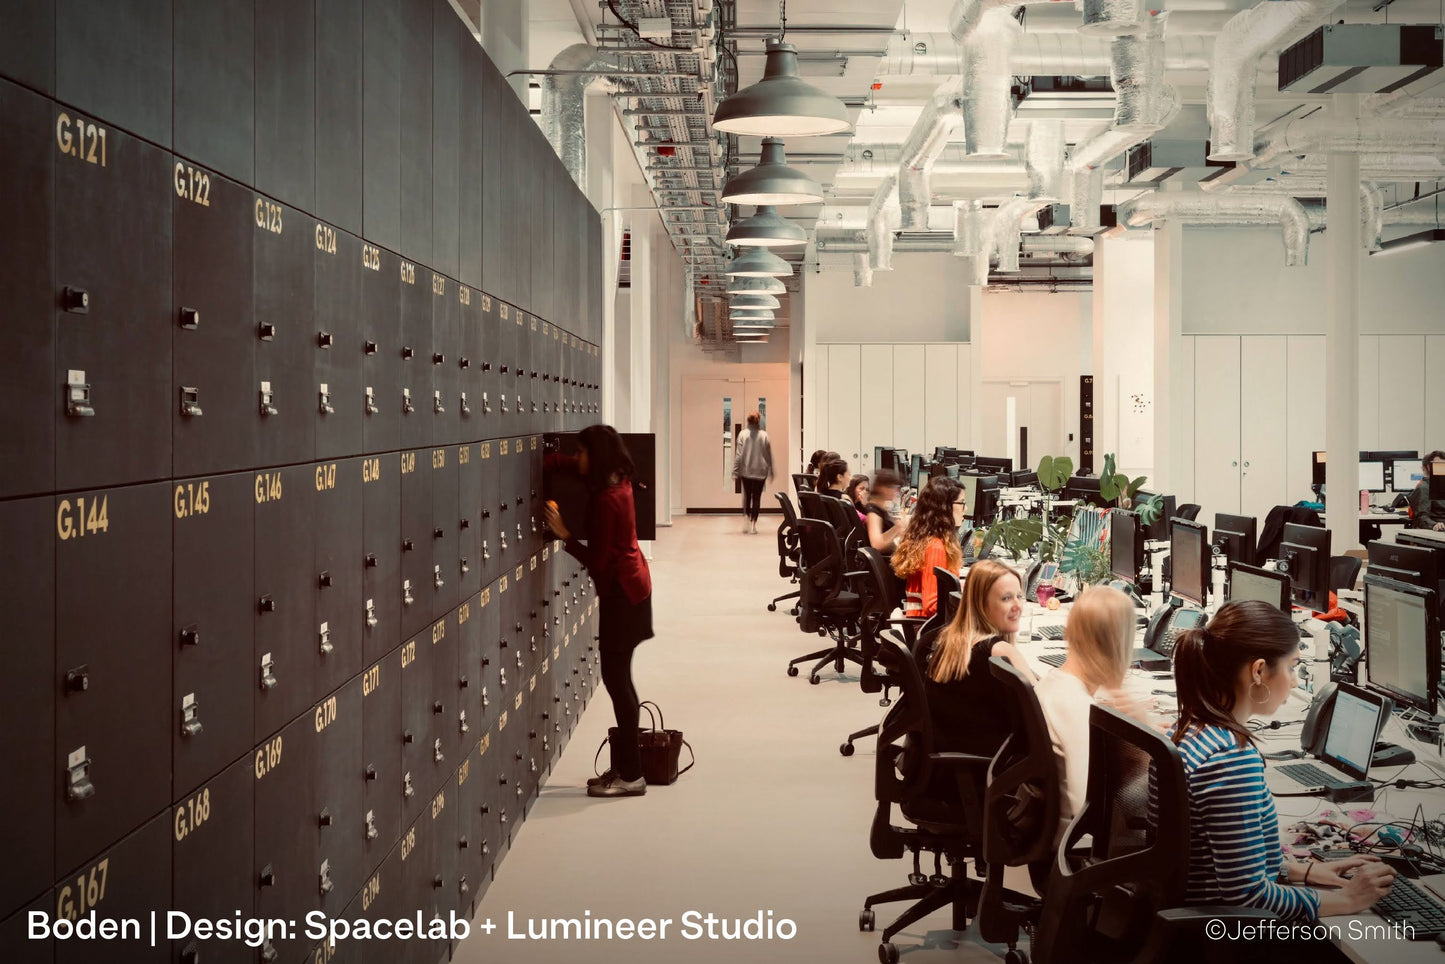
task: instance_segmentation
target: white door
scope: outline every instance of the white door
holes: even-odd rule
[[[954,344],[930,344],[925,347],[925,388],[929,402],[923,412],[925,428],[925,451],[930,453],[939,446],[963,448],[959,443],[958,406],[952,403],[958,389],[958,346]]]
[[[924,410],[929,398],[922,375],[925,371],[926,347],[920,344],[895,344],[893,351],[893,390],[894,394],[893,417],[893,446],[905,449],[911,454],[920,453],[931,454],[931,449],[925,451],[925,433]]]
[[[981,394],[982,416],[982,437],[974,448],[977,455],[995,458],[1012,457],[1015,470],[1032,469],[1044,455],[1060,455],[1064,453],[1062,399],[1062,384],[1057,380],[985,380]],[[1013,410],[1013,434],[1009,434],[1009,408]]]
[[[861,346],[860,371],[862,386],[860,401],[860,473],[872,475],[878,468],[873,459],[875,446],[894,446],[893,347],[886,345],[865,345]]]
[[[777,508],[772,492],[790,489],[789,436],[788,376],[758,379],[689,377],[683,379],[683,436],[682,467],[684,508],[691,511],[739,510],[742,498],[732,477],[737,435],[745,429],[747,416],[756,410],[771,441],[775,477],[764,493],[763,509]]]
[[[1240,400],[1240,338],[1236,336],[1200,336],[1195,339],[1195,401],[1196,437],[1194,502],[1199,503],[1203,517],[1212,518],[1213,513],[1239,514],[1240,508]]]
[[[848,464],[851,471],[860,465],[861,445],[861,357],[859,345],[828,345],[828,430],[822,445],[839,454]]]
[[[1288,503],[1287,462],[1289,447],[1287,441],[1288,411],[1288,347],[1286,335],[1242,336],[1240,351],[1241,394],[1240,409],[1245,415],[1240,424],[1240,514],[1263,520],[1273,506]],[[1201,519],[1207,511],[1210,525],[1215,511],[1202,503]]]

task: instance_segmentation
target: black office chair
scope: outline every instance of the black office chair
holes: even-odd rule
[[[800,546],[796,525],[799,518],[787,493],[775,493],[782,511],[783,519],[777,530],[777,546],[779,557],[779,574],[795,585],[799,579]],[[793,591],[774,598],[768,605],[768,611],[775,612],[779,602],[800,597],[800,591]],[[792,615],[797,615],[796,605],[791,611]]]
[[[1354,589],[1362,564],[1362,560],[1352,556],[1332,556],[1330,560],[1330,576],[1329,589],[1336,592],[1341,589]]]
[[[922,617],[892,618],[892,614],[902,603],[905,593],[905,583],[893,573],[887,559],[871,547],[859,548],[858,556],[860,568],[864,573],[855,584],[863,602],[859,639],[863,658],[860,685],[865,693],[883,692],[878,704],[884,708],[892,704],[888,690],[898,684],[886,671],[879,670],[878,652],[882,639],[892,626],[901,631],[894,639],[910,649],[917,630],[925,621]],[[839,749],[841,756],[853,756],[856,740],[879,734],[880,724],[874,724],[861,730],[850,733]]]
[[[842,674],[845,662],[863,663],[862,652],[849,644],[857,634],[857,623],[862,611],[862,601],[859,595],[845,589],[849,579],[861,576],[862,572],[845,570],[840,542],[830,523],[821,520],[803,519],[797,523],[800,539],[802,566],[799,605],[801,627],[806,632],[815,632],[833,639],[833,646],[790,660],[787,671],[789,676],[798,676],[797,664],[817,660],[809,675],[809,682],[816,685],[820,682],[819,671],[831,662],[838,672]]]
[[[801,493],[807,491],[814,491],[815,487],[813,477],[803,474],[792,474],[791,477],[794,484],[796,492]]]
[[[1209,950],[1212,943],[1204,940],[1204,926],[1213,919],[1260,921],[1273,919],[1271,912],[1250,908],[1199,905],[1184,907],[1190,853],[1188,789],[1179,752],[1167,737],[1110,708],[1094,705],[1090,712],[1090,766],[1086,802],[1058,845],[1038,927],[1031,946],[1034,964],[1064,964],[1068,962],[1146,962],[1177,959],[1191,951]],[[1213,948],[1226,957],[1238,951],[1228,942],[1214,942]],[[1092,837],[1087,851],[1077,849],[1085,836]]]
[[[891,941],[900,931],[937,910],[952,906],[954,930],[965,930],[978,905],[981,882],[966,876],[966,862],[979,859],[982,840],[982,787],[992,758],[971,754],[935,751],[923,679],[917,663],[902,643],[886,639],[879,644],[878,659],[898,682],[901,694],[881,724],[875,766],[875,794],[877,805],[870,832],[870,849],[877,859],[896,860],[911,852],[914,861],[907,886],[868,896],[859,917],[860,930],[871,933],[876,925],[875,905],[903,901],[915,902],[882,932],[878,958],[886,964],[897,964],[900,950]],[[952,778],[958,795],[946,801],[929,796],[936,770]],[[934,855],[934,874],[922,874],[919,858],[925,851]],[[893,806],[897,804],[905,823],[893,824]],[[950,869],[946,875],[941,867],[945,858]]]
[[[866,544],[866,530],[862,528],[862,524],[858,514],[850,500],[824,497],[822,500],[828,520],[834,527],[843,545],[845,563],[851,568],[855,568],[856,552],[861,544]]]
[[[1183,519],[1187,521],[1195,521],[1201,510],[1200,504],[1188,503],[1178,507],[1173,517]]]
[[[934,573],[937,583],[938,602],[937,609],[940,624],[945,625],[951,622],[961,602],[962,594],[962,581],[958,574],[941,567],[934,567]]]
[[[825,521],[829,520],[826,506],[822,500],[833,497],[823,495],[811,490],[803,490],[798,493],[800,515],[804,518]]]

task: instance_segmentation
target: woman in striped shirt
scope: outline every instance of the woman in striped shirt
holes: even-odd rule
[[[1246,725],[1251,718],[1273,716],[1295,685],[1299,654],[1299,635],[1289,615],[1262,601],[1238,601],[1225,605],[1204,629],[1186,630],[1175,644],[1174,664],[1180,715],[1171,737],[1182,755],[1189,793],[1191,846],[1186,900],[1193,904],[1220,904],[1264,908],[1287,922],[1309,922],[1317,917],[1359,913],[1388,893],[1394,872],[1376,858],[1360,855],[1330,862],[1283,862],[1276,809],[1264,778],[1264,761]]]

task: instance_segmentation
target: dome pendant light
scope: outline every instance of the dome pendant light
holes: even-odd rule
[[[775,319],[776,315],[772,310],[757,308],[746,308],[744,309],[734,309],[729,313],[729,317],[734,320],[747,320],[769,322]]]
[[[792,272],[791,265],[778,256],[763,248],[751,247],[728,263],[726,272],[729,276],[754,277],[777,277],[790,276]]]
[[[758,293],[780,295],[786,292],[786,284],[774,277],[769,276],[761,278],[749,277],[734,277],[729,279],[726,289],[728,294]]]
[[[775,207],[771,205],[760,205],[754,215],[732,226],[726,237],[727,243],[739,246],[752,246],[775,247],[806,244],[807,232],[800,226],[779,215]]]
[[[780,307],[779,299],[772,295],[747,293],[733,296],[731,302],[732,308],[755,308],[776,309]]]
[[[778,39],[766,43],[766,63],[762,79],[724,99],[716,109],[712,124],[716,129],[730,133],[766,137],[818,136],[845,132],[852,128],[847,107],[837,98],[802,80],[798,74],[797,47]]]
[[[724,188],[722,199],[725,203],[765,206],[810,204],[821,202],[824,196],[821,186],[799,170],[787,165],[783,141],[770,137],[763,139],[759,163],[756,167],[732,177]]]

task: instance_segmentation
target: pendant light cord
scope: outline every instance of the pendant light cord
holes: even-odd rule
[[[786,0],[780,0],[780,31],[778,37],[779,43],[785,39],[787,22],[786,13]]]

